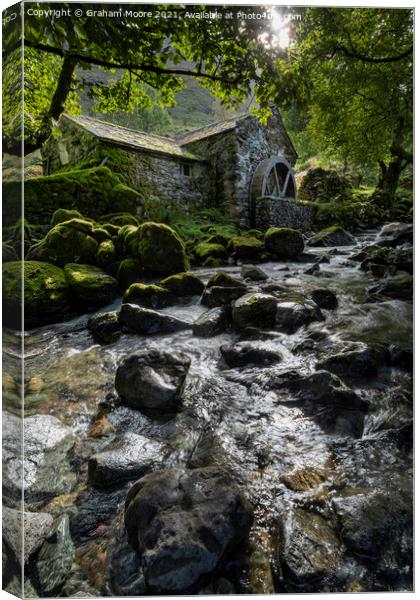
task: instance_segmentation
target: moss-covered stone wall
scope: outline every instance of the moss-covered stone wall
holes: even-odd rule
[[[140,196],[136,191],[124,185],[118,176],[110,171],[106,166],[93,168],[60,172],[52,175],[27,179],[24,184],[24,217],[31,223],[43,225],[48,225],[54,212],[59,208],[74,209],[95,220],[106,213],[123,212],[138,213],[142,209]],[[13,225],[21,216],[21,185],[19,181],[3,182],[3,194],[4,226]]]

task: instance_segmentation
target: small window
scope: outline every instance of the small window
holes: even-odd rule
[[[181,165],[181,172],[183,175],[188,177],[192,176],[192,166],[189,164],[184,163],[182,164]]]

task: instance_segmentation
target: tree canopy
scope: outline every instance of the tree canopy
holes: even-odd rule
[[[97,98],[103,111],[113,110],[117,107],[150,106],[149,88],[155,90],[154,102],[171,106],[175,95],[185,84],[185,77],[196,78],[227,106],[243,102],[253,92],[262,118],[269,115],[269,104],[280,81],[278,63],[282,52],[270,43],[271,32],[266,18],[247,18],[248,14],[266,14],[265,7],[223,7],[223,13],[231,13],[231,18],[185,18],[186,11],[209,11],[209,7],[203,6],[184,7],[176,5],[141,5],[141,10],[152,15],[132,19],[130,10],[139,11],[139,5],[124,5],[120,18],[101,18],[89,16],[86,4],[62,3],[29,3],[24,5],[25,15],[24,24],[25,67],[29,59],[31,63],[31,72],[25,68],[26,78],[25,87],[41,82],[37,95],[40,102],[37,115],[25,123],[25,147],[28,152],[40,146],[51,129],[51,121],[58,118],[71,98],[71,92],[83,84],[83,79],[75,80],[76,69],[90,69],[93,65],[119,73],[111,85],[93,87],[89,92]],[[83,10],[81,18],[55,17],[54,11],[58,6],[63,10]],[[21,41],[11,38],[6,31],[6,51],[10,57],[14,48],[19,48]],[[110,11],[110,4],[96,4],[89,7],[97,11]],[[44,16],[36,16],[28,8],[42,10]],[[13,149],[13,139],[5,141]]]
[[[293,82],[293,93],[280,98],[284,106],[299,106],[307,115],[306,132],[323,153],[347,163],[366,166],[380,163],[385,183],[397,182],[400,173],[412,160],[413,84],[413,12],[408,9],[346,8],[307,8],[301,21],[292,23],[292,43],[282,67],[289,80]]]

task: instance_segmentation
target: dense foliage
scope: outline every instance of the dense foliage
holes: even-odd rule
[[[289,81],[293,81],[293,94],[285,95],[282,102],[286,105],[299,106],[307,121],[301,129],[324,155],[348,165],[367,166],[380,165],[381,175],[378,187],[392,197],[395,192],[401,172],[412,162],[413,76],[413,13],[410,9],[322,8],[307,8],[303,20],[293,22],[293,42],[289,48],[287,60],[283,61],[283,70]]]
[[[61,3],[60,8],[75,11],[78,7],[84,14],[79,18],[54,18],[54,12],[50,16],[34,16],[28,13],[28,7],[44,10],[44,15],[58,5],[46,3],[27,3],[25,7],[25,20],[24,43],[25,47],[59,59],[59,74],[52,68],[49,82],[40,88],[49,109],[40,111],[43,124],[37,131],[27,127],[25,143],[27,152],[36,148],[44,141],[53,119],[57,119],[67,105],[69,94],[80,83],[75,80],[76,69],[89,69],[94,65],[107,70],[118,70],[118,76],[111,84],[95,87],[88,92],[97,99],[102,111],[113,111],[118,107],[151,106],[151,100],[146,88],[157,90],[153,101],[166,106],[173,103],[175,94],[185,86],[185,77],[196,78],[225,104],[234,105],[243,101],[252,93],[255,97],[262,117],[268,117],[270,104],[280,79],[278,64],[280,53],[270,42],[270,34],[266,19],[245,19],[240,14],[266,12],[264,7],[229,7],[232,18],[215,19],[185,18],[186,7],[171,6],[172,18],[157,18],[158,5],[141,7],[151,11],[152,17],[134,18],[125,15],[130,6],[126,4],[120,18],[97,18],[87,15],[86,4]],[[22,43],[6,32],[5,52],[10,53]],[[109,10],[110,5],[95,4],[95,10]],[[204,6],[188,7],[188,9],[206,10]],[[43,69],[37,61],[33,69]],[[138,10],[138,5],[132,5],[133,10]]]

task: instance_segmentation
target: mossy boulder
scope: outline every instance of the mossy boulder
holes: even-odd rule
[[[183,272],[188,270],[189,266],[184,243],[177,233],[169,226],[161,223],[147,222],[139,227],[138,235],[139,235],[138,249],[140,260],[146,271],[168,275]]]
[[[125,291],[123,298],[123,303],[134,304],[148,308],[160,308],[172,305],[175,301],[175,296],[167,289],[161,286],[153,284],[134,283]]]
[[[241,280],[229,274],[222,271],[215,274],[208,280],[207,284],[207,288],[210,288],[214,286],[229,287],[238,287],[240,288],[245,287],[245,283]]]
[[[250,229],[242,234],[243,236],[256,238],[257,239],[261,241],[263,241],[264,237],[264,233],[261,231],[257,229]]]
[[[228,249],[235,254],[237,258],[242,259],[249,259],[256,258],[263,247],[263,243],[255,237],[249,236],[236,236],[231,238],[229,242]]]
[[[236,326],[242,329],[251,326],[260,328],[274,326],[276,319],[277,303],[277,299],[273,296],[261,293],[248,293],[237,299],[233,305],[232,314],[233,321]]]
[[[209,238],[204,241],[209,244],[217,244],[221,245],[226,248],[228,245],[230,238],[227,236],[220,234],[214,234]]]
[[[280,228],[272,227],[267,230],[264,239],[265,247],[279,258],[294,258],[302,254],[304,247],[304,240],[301,232],[294,229],[284,227]]]
[[[174,295],[180,297],[187,296],[200,295],[203,291],[205,286],[201,280],[194,274],[185,272],[173,275],[166,278],[160,282],[160,285],[171,291]]]
[[[117,280],[105,272],[98,267],[86,264],[71,263],[64,266],[64,271],[71,289],[72,294],[79,307],[87,309],[108,304],[116,297],[117,291]]]
[[[128,224],[121,227],[118,233],[116,241],[116,246],[117,252],[121,255],[129,255],[133,257],[133,258],[138,256],[138,226]]]
[[[318,233],[309,240],[308,245],[314,247],[324,247],[345,246],[356,245],[356,240],[352,234],[346,231],[340,226],[332,226]]]
[[[125,225],[131,225],[138,226],[139,222],[137,218],[133,215],[129,213],[112,213],[114,214],[105,215],[101,220],[104,224],[105,222],[116,226],[121,227]]]
[[[54,212],[50,224],[51,228],[60,223],[68,221],[72,219],[84,219],[83,215],[79,211],[75,210],[71,210],[60,208]]]
[[[121,227],[110,223],[106,223],[102,225],[102,229],[103,229],[109,233],[111,237],[117,237],[119,233]]]
[[[222,244],[217,243],[201,242],[196,246],[195,250],[195,254],[200,263],[204,263],[208,259],[216,259],[227,260],[227,252],[225,248]]]
[[[23,262],[24,280],[25,329],[62,320],[68,313],[70,305],[70,290],[64,271],[60,268],[48,263],[35,261],[27,261]],[[3,314],[4,322],[13,327],[20,327],[21,311],[22,277],[22,265],[20,261],[6,263],[3,266]]]
[[[89,230],[92,226],[92,223],[76,220],[72,220],[67,222],[59,224],[52,228],[42,240],[30,248],[26,258],[29,260],[37,260],[51,263],[62,267],[68,263],[80,261],[82,263],[95,264],[98,242],[90,234]]]
[[[88,321],[87,326],[93,337],[97,342],[105,344],[113,343],[119,339],[122,327],[119,321],[118,314],[116,311],[102,313],[93,315]]]
[[[140,281],[143,275],[143,270],[138,260],[134,258],[124,258],[119,264],[117,272],[117,276],[118,282],[121,288],[125,290],[132,284]]]
[[[97,265],[101,267],[105,267],[115,261],[116,253],[114,244],[112,240],[108,239],[109,240],[102,241],[99,245],[97,251],[96,257],[96,261]]]

